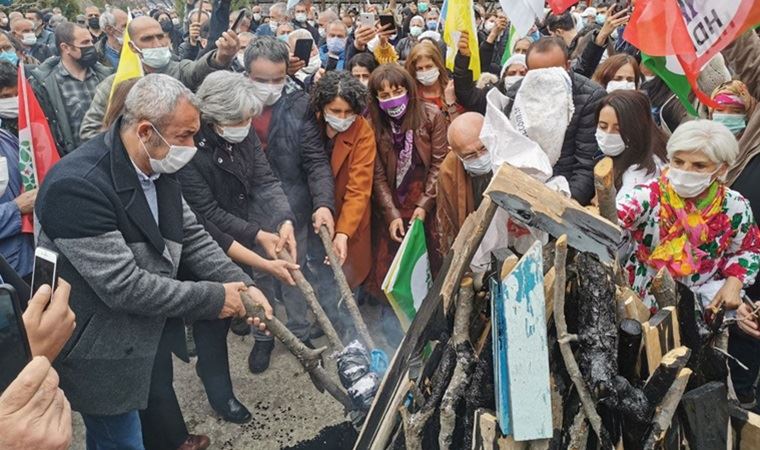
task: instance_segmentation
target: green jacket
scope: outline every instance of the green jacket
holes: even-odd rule
[[[75,135],[78,131],[71,128],[65,106],[59,86],[54,76],[60,61],[60,57],[51,57],[31,71],[28,76],[32,88],[48,121],[49,125],[57,146],[58,151],[61,157],[75,149]],[[93,68],[96,78],[101,82],[111,74],[113,70],[97,63]]]
[[[200,85],[207,75],[214,71],[228,68],[215,65],[213,58],[217,51],[213,51],[206,54],[196,61],[186,60],[176,61],[172,60],[161,73],[168,75],[180,81],[191,90],[195,91]],[[106,78],[98,85],[92,102],[81,124],[80,136],[83,143],[103,131],[103,122],[106,112],[114,78],[113,75]]]

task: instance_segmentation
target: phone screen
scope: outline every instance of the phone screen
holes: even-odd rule
[[[12,382],[31,359],[30,353],[23,325],[20,308],[16,299],[14,300],[12,292],[7,286],[0,286],[0,392],[6,389],[8,385]]]
[[[54,284],[55,270],[55,262],[39,257],[41,256],[36,255],[33,271],[32,282],[32,287],[31,294],[34,295],[42,285],[47,284],[53,288],[55,288]]]

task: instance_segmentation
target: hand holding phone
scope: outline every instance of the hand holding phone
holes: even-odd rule
[[[375,25],[376,20],[375,18],[375,14],[371,13],[362,13],[359,18],[358,23],[364,26],[369,27],[374,27]]]
[[[31,291],[32,295],[38,291],[42,285],[46,284],[51,287],[52,291],[56,290],[57,266],[57,253],[42,247],[37,247],[35,251],[35,258],[32,277],[32,287]]]
[[[313,45],[313,39],[298,39],[295,44],[294,52],[294,56],[301,60],[308,65],[310,58]]]
[[[231,30],[237,33],[238,32],[238,28],[240,23],[245,16],[246,12],[245,10],[241,10],[238,15],[236,19],[230,29]]]
[[[57,289],[53,292],[46,286],[35,292],[23,314],[23,320],[32,356],[45,356],[51,361],[55,360],[73,333],[76,325],[75,316],[69,305],[69,300],[71,285],[60,278]]]

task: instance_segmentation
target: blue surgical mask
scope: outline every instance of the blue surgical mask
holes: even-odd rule
[[[595,20],[598,25],[602,25],[605,23],[606,19],[606,15],[604,14],[599,13],[598,15],[597,13]]]
[[[746,114],[723,113],[715,112],[713,115],[713,121],[720,123],[727,127],[734,135],[737,135],[743,131],[746,127]]]
[[[0,60],[9,61],[12,65],[16,66],[19,60],[18,56],[16,52],[12,50],[6,50],[8,51],[4,51],[0,52]]]
[[[288,41],[288,34],[283,34],[278,36],[277,35],[277,39],[283,42],[287,43]]]
[[[436,19],[435,21],[431,20],[432,21],[427,21],[426,24],[427,29],[432,31],[436,31],[438,27],[438,22]]]
[[[534,42],[538,41],[541,37],[541,33],[537,30],[532,33],[529,36],[533,42]]]
[[[329,52],[337,54],[342,53],[345,49],[347,40],[344,38],[336,37],[332,37],[327,39],[326,45]]]

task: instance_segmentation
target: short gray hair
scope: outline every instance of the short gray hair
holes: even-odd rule
[[[249,71],[252,63],[257,59],[262,58],[275,63],[284,63],[288,66],[290,55],[289,48],[287,44],[271,36],[259,36],[251,41],[244,54],[244,62],[246,71]]]
[[[667,153],[668,159],[672,159],[673,155],[678,152],[689,152],[702,151],[713,163],[733,165],[739,153],[739,148],[737,140],[728,128],[722,124],[709,120],[700,119],[686,122],[680,125],[671,136],[667,144]]]
[[[288,44],[293,51],[295,48],[295,42],[300,39],[306,39],[313,40],[313,37],[309,31],[303,28],[299,28],[294,30],[288,34]]]
[[[276,11],[287,18],[288,18],[287,7],[286,3],[282,2],[278,2],[270,6],[269,12],[270,18],[271,16],[273,11]]]
[[[107,27],[115,27],[116,23],[116,20],[111,9],[109,8],[100,15],[99,22],[100,29],[103,30]]]
[[[149,74],[138,81],[132,88],[126,98],[123,117],[123,126],[130,126],[141,120],[149,120],[155,127],[160,128],[172,119],[174,115],[174,111],[181,100],[188,101],[198,110],[199,104],[194,94],[179,81],[165,74]]]
[[[197,91],[196,95],[200,105],[201,114],[203,119],[218,125],[235,124],[246,118],[260,114],[262,105],[255,95],[255,89],[250,79],[242,74],[228,71],[215,71],[207,76]]]

